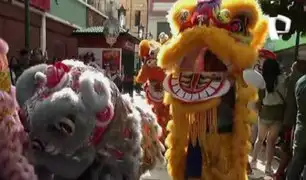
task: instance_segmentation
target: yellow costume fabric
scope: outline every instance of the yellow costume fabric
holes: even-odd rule
[[[170,10],[168,17],[173,37],[161,47],[158,56],[158,66],[167,70],[167,76],[164,81],[163,85],[166,92],[164,102],[170,105],[170,111],[172,118],[167,127],[169,131],[166,141],[168,148],[166,155],[168,162],[168,172],[174,180],[196,179],[207,180],[247,180],[247,169],[248,153],[250,149],[249,141],[250,131],[250,120],[256,119],[256,113],[248,108],[249,103],[254,103],[257,98],[257,90],[253,87],[247,85],[243,78],[243,71],[254,66],[258,56],[258,51],[262,46],[266,37],[268,24],[264,18],[258,4],[255,0],[225,0],[221,2],[217,0],[206,1],[186,0],[178,0]],[[195,161],[201,160],[197,164]]]

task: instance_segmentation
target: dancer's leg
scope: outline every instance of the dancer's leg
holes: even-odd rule
[[[277,139],[279,135],[279,133],[281,129],[281,123],[277,122],[271,124],[267,137],[267,141],[266,156],[266,162],[267,160],[266,167],[266,172],[268,173],[272,173],[272,167],[271,169],[272,162],[275,152],[275,144]]]
[[[266,136],[269,129],[269,126],[266,124],[261,122],[261,120],[259,120],[258,125],[258,132],[256,141],[254,147],[252,155],[252,161],[254,164],[257,160],[258,154],[261,148]]]

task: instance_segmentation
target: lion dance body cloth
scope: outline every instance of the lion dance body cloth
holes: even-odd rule
[[[163,102],[164,96],[163,81],[166,76],[165,72],[161,68],[157,66],[157,61],[156,57],[159,51],[161,44],[153,40],[142,40],[139,46],[140,51],[139,52],[140,57],[142,57],[143,65],[136,78],[136,81],[143,84],[147,102],[152,107],[152,111],[155,113],[158,123],[162,127],[163,131],[163,135],[161,140],[164,142],[166,135],[166,126],[170,118],[169,111],[169,105],[165,105]]]
[[[257,98],[257,89],[244,79],[244,71],[252,68],[257,61],[258,51],[262,46],[266,38],[268,26],[267,22],[263,17],[260,7],[255,0],[198,0],[178,0],[169,12],[168,18],[173,36],[160,49],[158,56],[158,66],[168,71],[163,85],[166,92],[164,102],[169,105],[172,118],[167,127],[169,131],[166,141],[168,148],[166,155],[168,162],[168,171],[174,180],[196,179],[205,180],[246,180],[248,155],[250,149],[249,140],[250,120],[256,118],[256,113],[248,108],[249,103],[255,102]]]

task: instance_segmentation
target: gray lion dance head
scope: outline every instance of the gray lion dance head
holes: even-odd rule
[[[114,108],[111,96],[112,90],[112,85],[108,79],[100,72],[79,62],[66,60],[53,65],[47,65],[43,64],[32,67],[25,71],[19,79],[16,86],[17,90],[17,99],[22,108],[25,119],[24,123],[29,132],[32,150],[36,164],[45,166],[52,171],[67,177],[74,176],[75,172],[70,172],[68,168],[59,168],[61,167],[70,166],[73,171],[78,171],[82,172],[93,162],[96,152],[96,148],[102,140],[108,126],[113,119],[114,113]]]
[[[24,124],[29,133],[31,147],[28,154],[38,170],[39,178],[47,180],[47,175],[54,176],[53,180],[62,179],[78,179],[84,177],[89,180],[109,179],[114,180],[131,180],[138,179],[143,172],[154,167],[156,160],[162,158],[161,152],[163,148],[158,140],[159,134],[156,130],[159,126],[154,118],[137,109],[128,99],[122,96],[114,84],[100,71],[93,67],[85,65],[78,61],[67,60],[51,65],[42,64],[27,69],[19,78],[16,86],[17,94],[17,99],[22,109],[21,113]],[[153,127],[149,131],[146,127]]]

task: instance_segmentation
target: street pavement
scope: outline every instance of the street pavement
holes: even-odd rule
[[[171,179],[167,172],[166,165],[161,163],[157,165],[156,168],[148,172],[142,176],[141,180],[171,180]],[[257,169],[253,170],[253,174],[249,176],[249,180],[268,180],[273,179],[270,177],[265,177],[264,172],[264,167],[265,169],[263,158],[264,160],[264,155],[263,150],[260,154],[259,159],[257,165]],[[140,94],[134,93],[134,103],[135,103],[143,109],[146,110],[150,110],[150,108],[147,104],[144,97],[144,93],[142,91]],[[273,170],[275,171],[278,165],[278,163],[275,159],[273,165]],[[249,159],[251,158],[249,155]]]

